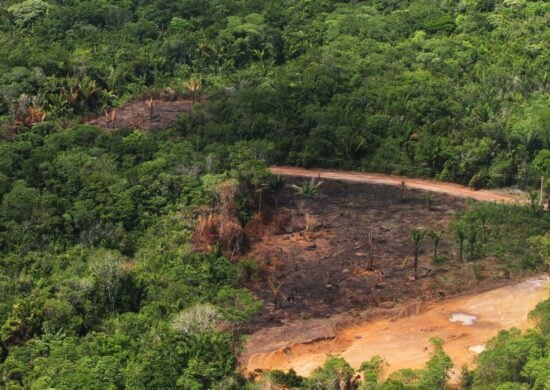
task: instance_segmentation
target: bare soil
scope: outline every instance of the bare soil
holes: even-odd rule
[[[119,108],[111,108],[105,111],[104,115],[97,117],[86,122],[92,125],[101,127],[106,130],[110,131],[122,128],[131,128],[143,130],[165,129],[175,122],[178,116],[182,114],[191,112],[193,105],[192,100],[188,99],[165,100],[159,99],[154,99],[153,104],[152,117],[151,110],[146,100],[137,100],[129,103]]]
[[[259,369],[294,369],[298,374],[308,376],[315,367],[322,365],[328,355],[344,357],[354,368],[358,368],[362,363],[376,355],[383,357],[387,363],[385,374],[404,368],[421,369],[429,358],[431,337],[439,337],[445,341],[444,349],[454,362],[454,367],[451,373],[451,380],[456,383],[459,378],[461,367],[474,365],[476,355],[485,349],[485,343],[503,329],[514,327],[525,329],[532,325],[528,318],[528,313],[542,300],[548,297],[548,276],[541,276],[515,285],[499,288],[486,292],[463,296],[430,305],[425,304],[409,317],[379,319],[338,330],[316,329],[329,336],[321,336],[309,342],[272,342],[272,333],[284,334],[302,328],[296,324],[279,327],[276,332],[272,329],[258,332],[248,340],[248,347],[257,353],[249,353],[242,366],[249,372]],[[325,328],[335,325],[333,321],[324,320]],[[473,321],[451,321],[462,316]],[[261,351],[254,347],[262,344]]]
[[[401,186],[402,178],[378,181],[366,176],[344,175],[345,181],[330,180],[326,173],[322,173],[323,180],[316,195],[310,198],[297,195],[295,190],[288,185],[278,197],[278,212],[253,229],[248,229],[249,236],[254,231],[247,256],[258,261],[259,273],[249,284],[249,288],[266,303],[248,331],[255,332],[248,340],[240,361],[245,370],[276,368],[295,368],[300,373],[308,373],[326,358],[326,354],[342,354],[355,364],[357,359],[366,360],[371,349],[354,359],[351,349],[363,335],[347,334],[349,327],[363,326],[375,320],[386,321],[389,330],[396,319],[422,314],[434,304],[453,297],[482,292],[516,283],[530,274],[512,275],[498,259],[468,262],[459,262],[450,227],[453,215],[466,207],[470,192],[464,192],[458,197],[448,195],[448,189],[439,190],[438,183],[430,183],[437,189],[423,187],[423,181],[416,184],[406,181],[405,191]],[[409,234],[413,228],[434,230],[444,232],[437,253],[443,262],[434,264],[433,242],[427,237],[421,245],[417,280],[412,279],[412,261],[415,249]],[[288,184],[301,184],[308,177],[320,177],[317,171],[301,176],[301,170],[272,168],[273,173],[289,173]],[[513,201],[508,194],[484,194],[481,200]],[[404,335],[400,343],[419,344],[401,328],[395,328]],[[428,351],[422,349],[413,368],[423,364]],[[369,269],[371,250],[369,234],[372,238],[373,270]],[[411,361],[407,360],[401,365],[393,363],[394,369],[402,368]],[[428,347],[427,338],[420,339],[423,348]],[[424,317],[423,330],[432,320]],[[398,356],[400,347],[396,344],[394,354]],[[499,326],[488,327],[494,334]],[[519,309],[529,311],[526,304]],[[436,335],[425,330],[424,335]]]
[[[328,317],[356,309],[375,308],[392,308],[414,300],[427,301],[455,295],[482,287],[502,285],[509,275],[497,260],[462,264],[458,259],[449,225],[455,212],[465,207],[466,200],[442,194],[431,194],[432,208],[428,207],[428,193],[407,188],[403,197],[401,188],[394,186],[326,180],[322,184],[317,195],[311,198],[297,196],[292,188],[285,189],[279,200],[279,211],[253,240],[247,256],[258,261],[260,276],[248,286],[266,303],[257,323],[265,325],[283,323],[290,320]],[[412,262],[414,255],[414,245],[409,235],[412,228],[444,232],[437,253],[443,262],[439,265],[434,263],[434,245],[427,236],[420,249],[418,280],[412,280]],[[372,232],[373,270],[369,269],[371,249],[369,236]],[[288,179],[297,183],[301,179]],[[273,293],[274,285],[278,291]]]

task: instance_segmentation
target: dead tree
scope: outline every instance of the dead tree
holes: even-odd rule
[[[280,292],[282,285],[282,283],[278,282],[273,279],[273,277],[270,277],[268,281],[268,285],[273,298],[274,304],[274,310],[276,311],[279,307],[279,298]]]

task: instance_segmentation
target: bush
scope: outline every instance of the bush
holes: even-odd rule
[[[307,380],[308,388],[317,389],[321,388],[326,389],[345,389],[343,390],[351,389],[351,383],[354,373],[353,368],[342,358],[331,357],[327,359],[323,366],[314,370],[311,375]]]
[[[445,256],[439,255],[437,257],[433,257],[432,262],[436,265],[441,265],[447,262],[447,258]]]

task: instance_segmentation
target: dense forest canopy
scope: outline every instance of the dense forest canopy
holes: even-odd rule
[[[5,2],[0,9],[0,115],[6,126],[29,115],[29,107],[39,108],[51,120],[100,111],[106,106],[125,102],[152,88],[184,88],[185,80],[200,79],[207,102],[188,122],[180,123],[180,131],[188,133],[197,148],[203,149],[244,140],[262,139],[274,144],[273,162],[306,165],[319,165],[385,171],[427,176],[479,186],[536,185],[535,178],[548,172],[548,150],[550,143],[549,54],[548,2],[520,0],[455,0],[289,1],[174,0],[152,1],[57,1],[31,0]]]
[[[379,0],[357,1],[303,0],[9,0],[0,2],[0,387],[10,389],[239,389],[256,386],[236,371],[242,329],[262,304],[244,287],[256,270],[254,261],[235,261],[233,254],[247,244],[241,232],[264,202],[270,208],[281,182],[265,170],[270,163],[384,171],[465,183],[474,187],[539,186],[539,175],[550,176],[550,2],[541,0]],[[464,373],[464,388],[543,389],[549,376],[549,301],[537,308],[538,327],[527,333],[503,332],[480,357],[480,369]],[[550,219],[534,203],[528,207],[484,206],[456,216],[456,225],[478,227],[480,220],[499,231],[475,255],[503,258],[513,271],[548,266]],[[105,130],[81,123],[111,107],[169,88],[196,101],[193,110],[164,131]],[[444,388],[450,363],[439,340],[434,340],[434,353],[425,370],[399,372],[383,384],[376,359],[361,366],[365,389]],[[343,360],[331,359],[308,380],[276,371],[261,380],[303,388],[328,389],[352,379],[354,372]],[[216,217],[202,220],[210,229],[219,220],[231,231],[215,230],[218,241],[197,252],[196,224],[207,212]]]

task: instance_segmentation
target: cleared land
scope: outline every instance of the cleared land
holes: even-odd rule
[[[457,186],[420,180],[417,184],[406,178],[405,191],[401,186],[402,178],[344,172],[308,171],[292,168],[288,171],[272,168],[273,173],[288,175],[288,185],[278,197],[279,211],[265,220],[252,237],[247,255],[259,263],[259,273],[248,286],[267,303],[256,320],[241,359],[243,369],[249,372],[259,369],[294,369],[305,376],[325,360],[328,354],[342,355],[355,367],[377,353],[389,360],[388,372],[406,367],[420,368],[429,356],[429,339],[437,335],[445,340],[446,349],[457,366],[470,362],[485,342],[500,330],[511,326],[528,327],[527,313],[546,296],[545,279],[539,278],[523,283],[521,278],[514,279],[500,261],[493,259],[461,263],[458,259],[450,224],[456,212],[466,207],[468,198],[490,201],[516,202],[515,195],[473,191]],[[433,243],[426,237],[420,249],[418,280],[411,280],[411,262],[415,248],[410,236],[411,228],[444,232],[437,252],[444,260],[436,265],[433,261]],[[320,176],[323,181],[314,197],[298,196],[290,185],[299,185],[310,178]],[[475,316],[473,325],[450,321],[454,314],[458,320]],[[371,241],[371,233],[374,269],[370,271]],[[454,187],[461,189],[460,196],[455,196]],[[425,181],[438,188],[425,187]],[[331,180],[333,174],[343,180]]]
[[[268,338],[263,330],[248,339],[248,345],[252,346],[261,343],[265,352],[250,354],[245,363],[246,370],[250,372],[256,369],[295,369],[299,375],[308,375],[314,369],[322,364],[328,355],[341,356],[357,369],[362,362],[376,355],[383,356],[388,364],[385,374],[404,368],[421,368],[429,358],[429,341],[432,336],[441,337],[445,342],[445,351],[452,359],[455,365],[452,375],[455,379],[459,374],[462,366],[472,364],[476,355],[483,350],[485,342],[497,334],[499,330],[514,327],[525,329],[531,325],[527,314],[542,300],[548,296],[548,276],[531,279],[515,285],[504,287],[481,293],[458,297],[434,304],[422,307],[420,314],[398,319],[380,319],[336,331],[329,337],[307,343],[267,344]],[[282,334],[294,331],[296,324],[276,330]]]
[[[106,130],[114,130],[122,128],[131,128],[145,130],[163,129],[168,127],[176,120],[179,115],[192,111],[192,101],[188,99],[166,100],[158,99],[154,99],[152,112],[147,100],[137,100],[126,104],[119,108],[111,108],[106,111],[104,115],[90,120],[86,123],[101,127]]]
[[[256,280],[251,282],[249,287],[267,303],[257,323],[263,326],[304,318],[323,318],[369,307],[373,310],[394,308],[415,301],[427,301],[502,285],[509,282],[507,273],[503,266],[489,260],[473,263],[462,263],[458,260],[453,236],[449,226],[455,212],[465,207],[466,200],[442,194],[430,195],[431,208],[428,203],[429,193],[408,188],[404,192],[397,186],[327,180],[322,183],[316,196],[311,198],[297,196],[292,188],[287,187],[279,196],[279,211],[256,231],[251,231],[252,239],[247,256],[257,260],[260,272]],[[411,229],[429,229],[443,232],[437,255],[443,260],[440,265],[433,262],[433,244],[429,238],[425,239],[420,249],[418,280],[411,280],[411,266],[415,247],[410,237]],[[302,179],[289,179],[290,184],[299,184]],[[374,268],[369,270],[371,250]],[[370,238],[372,233],[372,251]]]

